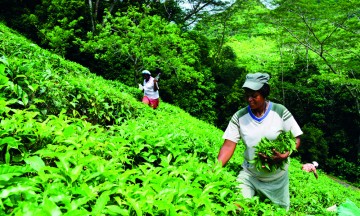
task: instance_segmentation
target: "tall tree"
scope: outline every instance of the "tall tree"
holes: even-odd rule
[[[335,84],[343,86],[349,93],[352,97],[355,104],[357,117],[360,118],[360,104],[359,100],[360,96],[360,33],[359,35],[360,23],[359,19],[360,13],[360,2],[353,0],[324,0],[320,1],[294,0],[281,0],[276,2],[278,7],[272,11],[272,23],[280,27],[288,39],[284,45],[287,50],[295,45],[299,48],[298,50],[306,59],[311,58],[316,62],[322,73],[321,77]],[[360,135],[358,142],[358,154],[360,157]]]
[[[201,64],[201,53],[197,41],[193,39],[191,32],[183,32],[177,24],[170,23],[159,16],[154,16],[148,15],[150,9],[145,6],[140,10],[134,7],[130,7],[127,12],[119,13],[112,15],[108,13],[103,23],[98,25],[96,33],[89,33],[87,38],[80,41],[81,51],[95,56],[96,60],[102,62],[106,68],[98,72],[106,78],[119,80],[131,86],[135,86],[142,81],[140,72],[145,68],[155,73],[162,72],[162,80],[167,80],[161,84],[161,98],[166,101],[172,103],[181,107],[190,113],[204,120],[214,121],[215,116],[213,108],[215,94],[213,80],[209,68]]]
[[[278,1],[279,6],[272,12],[272,22],[281,27],[292,39],[292,44],[296,44],[301,45],[306,56],[310,50],[312,56],[322,62],[324,66],[320,68],[324,71],[330,71],[338,77],[344,85],[350,91],[359,107],[358,112],[360,116],[359,95],[359,89],[357,85],[351,85],[352,82],[359,84],[357,81],[360,74],[360,47],[359,43],[360,37],[359,31],[360,27],[359,14],[360,2],[356,1],[334,0],[319,1],[291,0],[286,0],[282,1]],[[287,41],[288,46],[291,41]]]
[[[181,20],[182,23],[185,28],[193,25],[200,20],[206,18],[210,14],[218,13],[224,11],[230,7],[233,1],[229,0],[181,0],[182,5],[184,9],[184,15]]]

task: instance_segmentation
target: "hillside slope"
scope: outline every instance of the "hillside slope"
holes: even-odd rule
[[[216,162],[217,153],[222,143],[222,131],[191,116],[182,110],[162,101],[158,110],[152,110],[140,102],[141,93],[136,89],[96,76],[80,65],[69,61],[40,48],[0,23],[0,148],[2,152],[0,162],[0,214],[26,215],[237,215],[235,203],[240,203],[244,208],[240,215],[283,215],[336,214],[327,212],[326,208],[335,204],[339,205],[349,198],[360,207],[360,194],[338,184],[321,173],[318,181],[311,175],[300,170],[300,163],[294,158],[290,165],[291,197],[292,207],[288,213],[266,201],[260,202],[257,197],[249,201],[242,199],[236,188],[236,175],[240,168],[243,147],[240,143],[234,155],[226,168],[220,168]]]

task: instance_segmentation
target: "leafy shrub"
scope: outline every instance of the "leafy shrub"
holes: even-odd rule
[[[320,175],[318,182],[299,170],[299,162],[293,159],[290,165],[291,197],[292,207],[288,213],[266,200],[260,200],[257,196],[249,200],[243,199],[237,189],[236,174],[243,160],[241,153],[245,147],[240,143],[228,167],[221,169],[216,158],[222,142],[222,131],[214,127],[192,117],[181,109],[164,103],[156,110],[147,107],[125,92],[128,88],[116,83],[107,81],[90,74],[86,69],[63,60],[26,42],[20,37],[9,33],[4,26],[0,25],[2,36],[6,33],[9,39],[0,36],[2,58],[0,68],[0,215],[22,215],[26,214],[41,215],[155,215],[237,215],[237,208],[234,203],[240,204],[243,208],[239,215],[286,215],[325,214],[325,207],[342,202],[348,197],[353,197],[356,204],[360,203],[359,195]]]
[[[359,186],[360,184],[360,167],[356,164],[355,163],[346,161],[344,158],[338,157],[334,157],[336,158],[330,158],[326,161],[326,165],[324,166],[331,167],[332,173],[330,174],[334,174],[340,178],[344,180],[347,179],[352,182]]]

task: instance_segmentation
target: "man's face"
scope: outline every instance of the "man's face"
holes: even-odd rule
[[[265,101],[265,98],[257,91],[252,90],[248,89],[246,89],[245,92],[245,99],[248,103],[251,109],[258,109],[261,105],[262,107]]]

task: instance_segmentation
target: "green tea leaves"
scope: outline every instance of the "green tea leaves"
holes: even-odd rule
[[[24,161],[28,164],[30,165],[30,167],[37,171],[38,171],[45,166],[45,164],[41,158],[37,156],[33,156],[33,157],[26,158]]]
[[[289,156],[293,151],[296,151],[296,144],[295,139],[291,133],[291,131],[287,132],[282,131],[275,140],[270,140],[266,138],[262,138],[259,144],[255,146],[256,150],[254,159],[250,163],[254,164],[256,168],[260,171],[260,170],[265,171],[272,172],[278,169],[283,169],[288,160],[284,160],[280,162],[276,162],[272,160],[274,154],[274,150],[282,154],[288,152],[289,152]],[[263,153],[263,156],[258,155]]]
[[[250,201],[243,199],[237,187],[236,175],[241,168],[243,147],[240,143],[227,167],[222,168],[216,157],[221,144],[223,131],[196,119],[177,107],[164,103],[155,111],[145,106],[136,98],[130,95],[140,96],[137,91],[118,82],[105,80],[90,73],[88,69],[67,61],[36,46],[26,44],[22,38],[11,34],[11,37],[1,37],[2,51],[7,56],[0,59],[0,108],[0,149],[3,154],[0,160],[0,215],[9,215],[126,215],[236,215],[236,203],[240,203],[244,208],[244,215],[286,215],[272,204],[260,202],[256,197]],[[304,186],[290,186],[294,212],[304,212],[305,206],[312,206],[308,213],[315,215],[322,215],[324,207],[321,201],[331,204],[340,202],[343,197],[337,198],[338,194],[327,192],[320,193],[322,201],[309,193]],[[267,141],[258,151],[272,155],[273,143]],[[296,177],[291,185],[307,183],[307,179],[297,172],[293,170]],[[277,145],[279,151],[294,150],[295,143]],[[264,165],[264,169],[271,170],[271,166],[259,160],[257,166]],[[1,30],[0,34],[5,34],[6,30]],[[0,24],[1,29],[6,28]]]

